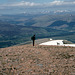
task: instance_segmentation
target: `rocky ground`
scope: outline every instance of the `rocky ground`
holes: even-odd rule
[[[0,75],[75,75],[75,47],[70,47],[54,46],[41,46],[37,45],[33,47],[32,45],[22,45],[20,46],[16,46],[5,48],[0,48]]]

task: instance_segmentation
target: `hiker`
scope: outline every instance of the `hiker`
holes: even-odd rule
[[[35,36],[34,34],[31,38],[31,39],[33,42],[33,47],[35,43]]]

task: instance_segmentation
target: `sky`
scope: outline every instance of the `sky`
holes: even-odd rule
[[[51,11],[75,11],[75,0],[0,0],[0,14],[12,14],[25,13],[34,12],[38,12]]]

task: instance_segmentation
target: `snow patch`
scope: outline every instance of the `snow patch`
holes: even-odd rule
[[[75,47],[75,44],[64,44],[63,41],[65,40],[50,40],[50,41],[39,44],[40,45],[50,45],[63,46],[68,46]]]

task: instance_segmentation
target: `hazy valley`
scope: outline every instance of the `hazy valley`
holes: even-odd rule
[[[62,13],[64,14],[60,13],[62,14],[25,14],[9,15],[1,15],[0,18],[0,47],[6,47],[19,44],[22,43],[24,43],[28,41],[31,41],[31,36],[35,34],[36,35],[36,39],[45,38],[61,39],[69,40],[70,41],[74,43],[75,43],[75,37],[74,39],[75,35],[75,14],[73,13],[74,14],[70,13]]]

